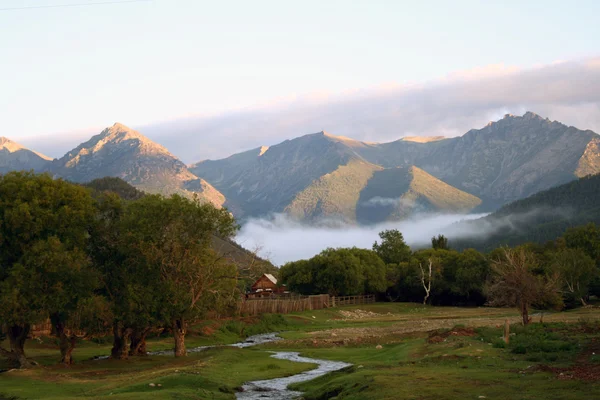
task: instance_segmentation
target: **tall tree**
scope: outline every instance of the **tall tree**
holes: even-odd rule
[[[597,274],[597,269],[595,265],[594,260],[581,250],[577,249],[565,248],[553,254],[554,262],[554,266],[560,275],[563,286],[563,290],[570,297],[580,302],[585,306],[586,304],[585,298],[588,294],[588,287]]]
[[[373,245],[373,249],[386,264],[398,264],[409,261],[411,256],[411,250],[404,240],[402,233],[397,230],[386,230],[378,233],[382,243],[375,242]]]
[[[556,299],[559,292],[559,276],[540,275],[535,272],[538,267],[537,259],[531,250],[522,247],[517,249],[506,248],[502,250],[502,255],[496,259],[492,261],[492,269],[495,275],[488,289],[488,297],[491,305],[502,306],[516,306],[522,317],[523,324],[526,325],[530,322],[529,311],[533,304],[545,304],[557,303]]]
[[[443,235],[438,235],[437,237],[433,237],[431,238],[432,248],[435,249],[441,249],[448,250],[449,248],[448,243],[448,239]]]
[[[92,274],[85,252],[89,238],[89,230],[95,215],[93,201],[88,190],[45,174],[39,176],[29,172],[12,172],[0,177],[0,287],[0,318],[10,343],[10,350],[0,349],[1,353],[21,367],[31,366],[31,362],[26,358],[24,348],[31,324],[44,319],[54,314],[55,328],[59,328],[72,310],[76,307],[79,300],[91,294],[93,283],[89,278]],[[70,363],[70,353],[66,345],[61,347],[63,362]],[[65,338],[61,336],[61,343]]]
[[[167,198],[157,195],[151,195],[132,202],[127,206],[120,224],[120,231],[124,233],[121,248],[126,257],[126,269],[133,272],[133,276],[144,276],[145,287],[156,288],[153,292],[154,299],[160,298],[160,316],[170,324],[175,338],[174,356],[186,356],[185,340],[188,320],[203,316],[208,310],[215,310],[235,300],[237,271],[234,266],[215,254],[211,247],[213,234],[227,239],[235,233],[237,226],[231,214],[226,209],[217,209],[211,204],[201,204],[196,200],[189,200],[177,195]]]

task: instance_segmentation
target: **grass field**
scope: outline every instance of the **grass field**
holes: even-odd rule
[[[167,356],[138,357],[125,361],[89,359],[94,356],[108,354],[111,344],[81,343],[74,355],[78,364],[68,368],[56,364],[58,352],[54,339],[30,340],[25,349],[41,366],[30,370],[14,370],[0,374],[0,398],[41,399],[109,398],[128,399],[146,398],[177,399],[232,399],[237,388],[247,381],[285,376],[311,369],[311,365],[273,359],[266,350],[283,350],[298,351],[309,357],[349,362],[354,366],[296,386],[309,399],[508,399],[600,399],[600,308],[591,308],[543,315],[544,323],[539,323],[540,315],[534,315],[534,324],[526,328],[517,325],[520,316],[512,309],[433,307],[404,303],[380,303],[306,312],[280,316],[267,316],[260,320],[208,322],[195,326],[187,341],[189,347],[202,345],[235,342],[248,335],[271,330],[286,331],[281,334],[286,340],[246,349],[223,347],[192,354],[182,360]],[[170,338],[151,338],[148,350],[168,349],[172,346]],[[511,342],[507,347],[500,339],[505,318],[513,322]]]

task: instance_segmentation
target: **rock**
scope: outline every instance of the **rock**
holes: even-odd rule
[[[377,345],[376,348],[377,349],[381,349],[384,348],[380,345]]]
[[[157,384],[157,387],[162,387],[162,385],[161,384]]]
[[[157,386],[153,383],[150,383],[149,385],[150,387],[154,387]]]
[[[332,337],[337,337],[337,334],[333,332],[331,334]]]

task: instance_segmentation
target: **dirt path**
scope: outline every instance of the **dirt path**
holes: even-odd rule
[[[382,327],[353,327],[337,328],[307,333],[316,339],[324,339],[333,337],[337,340],[363,338],[375,338],[385,336],[389,336],[407,334],[415,332],[426,332],[438,329],[448,329],[458,325],[462,325],[473,328],[487,326],[499,327],[504,325],[505,320],[508,319],[511,324],[522,322],[519,316],[508,317],[502,316],[469,317],[463,318],[450,317],[446,318],[437,316],[406,320],[397,322],[391,325]],[[554,315],[544,315],[543,322],[574,322],[580,319],[581,315],[574,315],[556,314]],[[541,316],[537,314],[533,317],[533,322],[539,322]],[[361,318],[362,322],[367,322],[371,318]],[[377,318],[373,317],[373,322],[378,322]],[[347,321],[348,316],[344,315]]]

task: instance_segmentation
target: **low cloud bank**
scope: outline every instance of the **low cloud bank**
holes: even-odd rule
[[[465,224],[457,224],[457,222],[482,218],[485,214],[443,214],[429,215],[421,214],[407,220],[395,222],[388,222],[372,226],[340,225],[323,224],[316,226],[309,226],[295,221],[284,215],[278,214],[269,219],[252,219],[244,224],[236,239],[244,247],[252,250],[259,249],[259,255],[269,259],[276,265],[281,265],[289,261],[309,258],[329,247],[352,247],[371,248],[374,242],[379,240],[378,233],[386,229],[397,229],[402,232],[408,244],[414,247],[429,246],[431,237],[443,234],[453,239],[466,238],[480,234],[479,229]],[[490,230],[491,226],[485,229]]]
[[[452,242],[466,240],[474,242],[506,238],[506,235],[516,235],[525,234],[527,240],[531,240],[532,227],[561,220],[573,222],[574,209],[543,206],[511,213],[501,211],[486,218],[487,214],[443,214],[419,213],[407,220],[383,223],[370,226],[349,225],[335,220],[323,220],[316,225],[307,225],[294,220],[283,214],[278,214],[266,219],[251,219],[243,225],[236,239],[245,248],[258,251],[259,255],[279,266],[289,261],[309,258],[329,247],[356,247],[370,249],[375,241],[379,240],[379,232],[388,229],[396,229],[402,232],[407,243],[414,249],[429,247],[433,236],[443,234]]]
[[[522,115],[525,111],[532,111],[542,116],[584,129],[600,130],[600,57],[586,60],[556,63],[528,69],[522,69],[494,66],[451,74],[441,79],[421,84],[405,85],[397,84],[322,96],[301,96],[255,108],[232,112],[210,117],[194,117],[137,127],[146,135],[164,145],[173,153],[188,163],[196,162],[204,159],[225,157],[237,152],[274,144],[302,135],[325,130],[335,135],[347,136],[358,140],[382,142],[396,140],[404,136],[460,136],[470,129],[483,127],[487,122],[500,119],[506,113]]]

